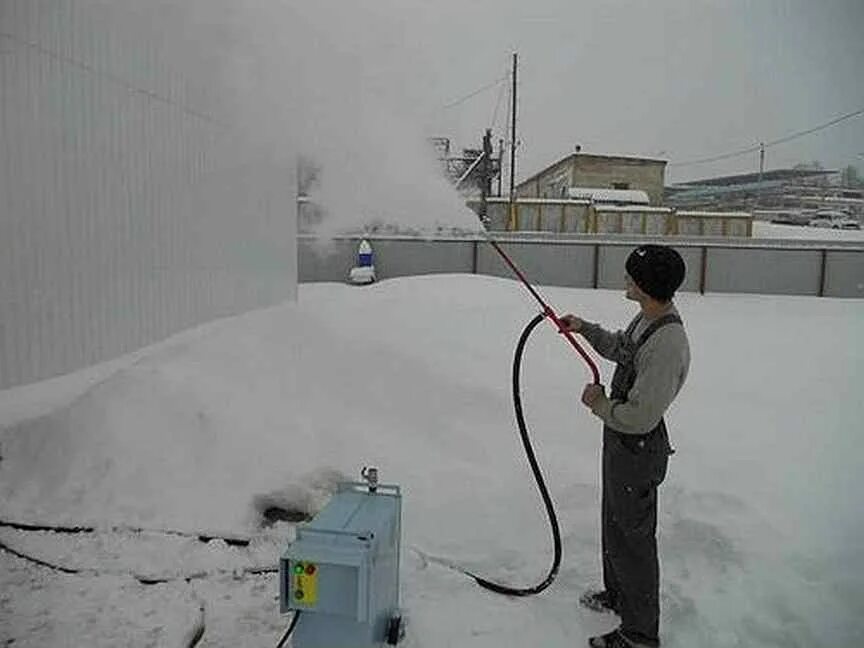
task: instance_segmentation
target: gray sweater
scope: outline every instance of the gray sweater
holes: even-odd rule
[[[651,336],[636,354],[636,380],[625,401],[603,397],[595,402],[592,411],[613,429],[626,434],[643,434],[649,432],[657,425],[685,382],[689,370],[690,358],[689,343],[684,327],[676,322],[662,327]],[[619,360],[625,331],[609,332],[597,324],[583,322],[580,333],[601,356],[614,362]],[[644,318],[633,331],[632,340],[636,342],[650,324],[650,320]],[[673,304],[667,312],[679,314]]]

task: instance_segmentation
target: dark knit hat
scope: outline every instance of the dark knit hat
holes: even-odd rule
[[[675,292],[683,282],[686,270],[685,264],[680,254],[671,247],[658,245],[642,245],[634,250],[629,256],[626,262],[626,270],[637,286],[648,295],[660,301],[668,301],[673,297]]]

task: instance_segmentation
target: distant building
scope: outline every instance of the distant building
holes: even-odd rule
[[[761,173],[752,173],[709,178],[677,184],[666,188],[666,204],[681,209],[751,211],[759,219],[802,224],[806,223],[818,212],[824,210],[838,211],[854,218],[864,217],[864,196],[862,190],[839,186],[839,172],[819,169],[778,169]]]
[[[516,188],[516,196],[522,198],[588,198],[598,202],[606,202],[616,204],[640,204],[644,200],[634,190],[647,195],[649,205],[658,206],[663,203],[666,160],[624,156],[599,155],[574,152],[518,184]],[[613,197],[613,200],[598,200],[593,196],[588,196],[586,192],[595,192],[598,196]],[[608,192],[623,192],[616,196]]]

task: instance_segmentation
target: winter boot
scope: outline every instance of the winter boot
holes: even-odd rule
[[[629,636],[619,628],[606,634],[589,638],[589,646],[592,648],[658,648],[660,644],[658,640],[651,640],[643,638],[636,638]]]
[[[618,598],[615,594],[605,590],[588,590],[579,599],[581,605],[593,611],[600,612],[605,612],[609,611],[619,614],[619,603]]]

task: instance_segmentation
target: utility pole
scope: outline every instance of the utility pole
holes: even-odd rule
[[[498,164],[498,177],[497,196],[500,197],[503,195],[503,189],[502,185],[503,179],[503,167],[504,145],[504,139],[500,137],[499,141]]]
[[[516,137],[517,90],[517,79],[518,53],[513,53],[512,83],[512,88],[511,97],[512,101],[511,112],[511,145],[510,168],[510,193],[509,197],[510,207],[510,218],[511,226],[516,227],[515,184],[516,148],[517,144]]]
[[[765,146],[764,142],[760,142],[760,160],[759,173],[757,185],[757,191],[756,195],[755,206],[758,207],[760,203],[760,201],[762,190],[762,179],[764,171],[765,151]]]
[[[488,198],[491,193],[491,180],[492,158],[493,151],[492,144],[492,133],[491,129],[487,129],[482,140],[482,159],[480,169],[480,183],[481,195],[480,216],[485,225],[488,221]]]

